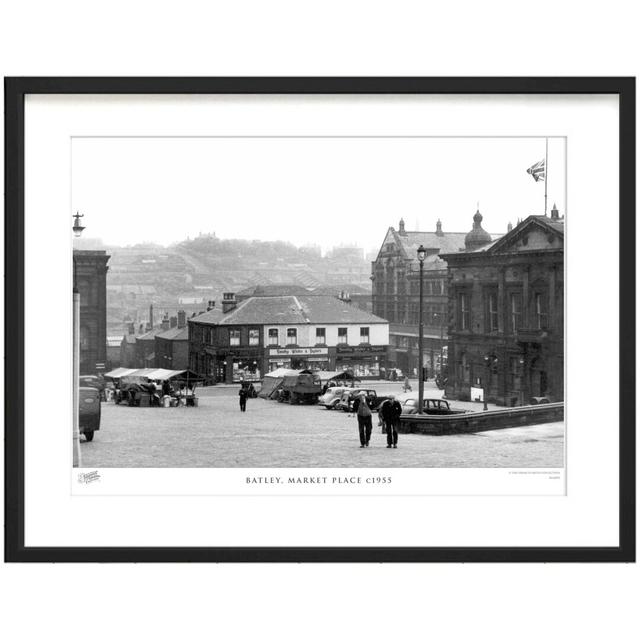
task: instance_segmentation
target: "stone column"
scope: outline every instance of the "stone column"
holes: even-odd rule
[[[507,313],[505,297],[505,267],[498,267],[498,294],[497,298],[498,312],[498,334],[505,334],[506,318],[506,311]]]
[[[530,328],[529,305],[529,280],[530,268],[528,265],[523,268],[523,276],[522,281],[523,285],[522,298],[522,328],[526,329]]]
[[[557,326],[556,313],[556,268],[554,264],[550,269],[549,278],[549,304],[548,306],[549,320],[548,327],[554,332]]]

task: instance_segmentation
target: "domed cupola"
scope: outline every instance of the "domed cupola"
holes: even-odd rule
[[[465,236],[465,247],[466,251],[474,251],[492,242],[490,234],[483,229],[481,224],[483,219],[482,215],[478,209],[473,217],[474,222],[472,230]]]

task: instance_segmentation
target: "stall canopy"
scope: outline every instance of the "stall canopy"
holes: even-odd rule
[[[325,383],[331,381],[337,381],[341,380],[350,381],[355,381],[360,382],[359,378],[355,377],[353,373],[348,371],[316,371],[315,373],[318,375],[322,383]]]
[[[274,393],[282,384],[285,376],[295,375],[300,372],[292,369],[280,368],[266,374],[265,375],[262,381],[261,389],[258,395],[263,398],[270,398]]]
[[[113,370],[109,372],[104,374],[104,377],[108,379],[116,380],[128,375],[130,375],[137,371],[136,369],[124,368],[120,367]]]
[[[173,370],[158,368],[150,368],[134,369],[118,368],[105,374],[103,377],[114,380],[139,381],[152,380],[157,381],[172,380],[189,381],[196,382],[203,379],[196,373],[189,370]]]

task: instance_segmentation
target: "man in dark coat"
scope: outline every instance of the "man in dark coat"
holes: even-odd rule
[[[248,396],[247,390],[244,385],[242,385],[239,391],[239,401],[241,413],[246,411],[247,396]]]
[[[352,411],[356,414],[358,422],[360,445],[361,448],[368,447],[372,430],[372,412],[370,408],[366,394],[363,392],[357,396],[353,403]]]
[[[401,405],[393,395],[388,400],[384,402],[380,409],[383,421],[386,427],[387,439],[387,448],[397,448],[398,434],[397,428],[399,424],[399,419],[402,412],[402,408]]]

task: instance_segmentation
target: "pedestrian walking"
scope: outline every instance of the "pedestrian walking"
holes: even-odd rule
[[[372,412],[368,404],[366,394],[362,393],[354,400],[352,411],[357,415],[360,444],[360,448],[368,447],[372,430]]]
[[[241,413],[246,411],[247,396],[247,391],[243,385],[240,389],[239,394],[239,401],[240,409]]]
[[[378,407],[378,424],[381,428],[381,432],[386,435],[386,423],[384,415],[385,413],[384,408],[386,404],[391,400],[385,398]]]
[[[402,412],[402,408],[401,405],[393,395],[381,405],[380,411],[382,414],[382,420],[386,426],[387,442],[387,448],[397,448],[399,419]]]
[[[412,389],[408,376],[405,376],[403,385],[403,389],[405,393],[408,392],[410,392]]]

